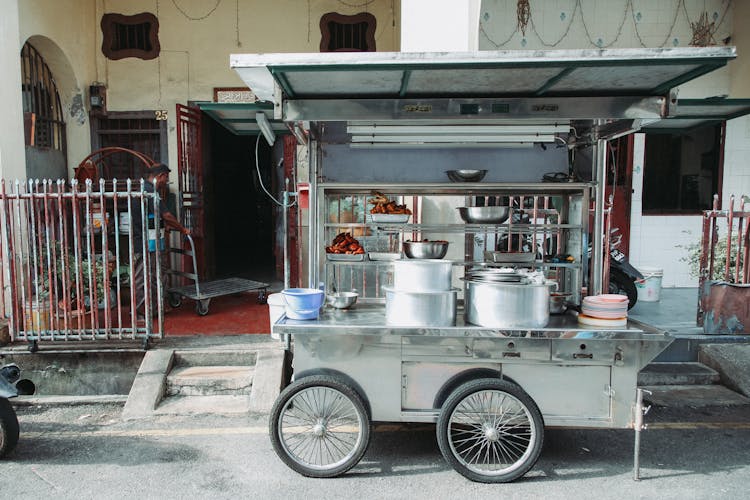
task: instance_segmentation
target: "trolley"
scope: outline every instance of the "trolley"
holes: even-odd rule
[[[237,277],[216,280],[200,283],[198,274],[195,247],[191,235],[186,235],[190,248],[189,252],[181,248],[169,247],[169,253],[178,254],[192,258],[193,273],[188,273],[173,269],[166,271],[173,276],[179,276],[194,282],[185,286],[172,287],[167,289],[169,304],[173,307],[180,307],[184,297],[195,301],[195,312],[202,317],[208,314],[211,299],[216,297],[258,290],[258,303],[266,304],[267,290],[270,284]]]

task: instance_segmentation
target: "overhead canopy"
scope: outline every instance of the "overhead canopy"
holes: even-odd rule
[[[645,125],[641,130],[647,132],[669,132],[697,128],[708,124],[731,119],[750,114],[750,99],[709,99],[680,99],[674,115]]]
[[[324,99],[391,99],[469,97],[494,97],[523,98],[556,97],[664,96],[674,87],[721,67],[737,55],[734,46],[651,49],[598,49],[535,51],[484,51],[461,53],[408,53],[396,52],[272,54],[232,54],[229,63],[259,98],[279,104],[279,94],[274,92],[277,85],[287,100]]]
[[[235,135],[255,135],[260,132],[260,128],[256,120],[256,113],[261,112],[265,114],[274,130],[287,132],[287,129],[283,122],[277,121],[272,121],[273,115],[273,105],[269,103],[230,103],[198,102],[196,105],[223,126]]]

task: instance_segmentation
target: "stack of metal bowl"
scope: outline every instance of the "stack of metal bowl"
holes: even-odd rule
[[[484,207],[461,207],[457,208],[460,216],[463,221],[467,223],[484,224],[499,224],[504,222],[507,220],[510,210],[509,206],[488,206]]]
[[[431,241],[427,240],[419,241],[412,241],[408,240],[403,243],[403,249],[404,253],[408,258],[415,259],[442,259],[447,253],[449,242],[443,240]]]
[[[480,182],[485,176],[488,170],[466,169],[459,169],[457,170],[447,170],[446,173],[450,180],[454,182]]]

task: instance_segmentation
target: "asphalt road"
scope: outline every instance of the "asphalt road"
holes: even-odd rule
[[[652,427],[642,434],[641,481],[633,481],[633,432],[625,430],[547,430],[541,459],[525,477],[511,484],[488,485],[469,482],[449,467],[440,454],[432,425],[376,425],[368,451],[359,465],[340,479],[307,479],[291,471],[275,456],[268,438],[266,417],[193,416],[177,417],[162,416],[140,421],[122,422],[119,418],[122,408],[117,405],[90,405],[71,407],[17,407],[23,435],[16,451],[0,463],[0,499],[213,498],[308,499],[462,498],[572,498],[747,499],[750,480],[750,416],[746,410],[704,409],[692,415],[680,408],[677,415],[656,411],[646,417]]]

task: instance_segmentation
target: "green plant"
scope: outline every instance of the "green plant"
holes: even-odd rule
[[[680,261],[688,263],[690,276],[696,277],[700,277],[700,261],[702,250],[702,246],[700,242],[687,245],[677,245],[687,251],[687,255],[680,258]],[[723,278],[723,270],[725,266],[727,255],[727,240],[726,236],[720,236],[714,248],[714,276],[706,276],[708,279]],[[730,270],[733,271],[738,264],[742,269],[743,261],[742,255],[739,256],[739,263],[737,252],[737,234],[733,234],[730,244],[730,251],[729,255],[730,261]],[[732,271],[729,282],[734,282],[734,275]]]

